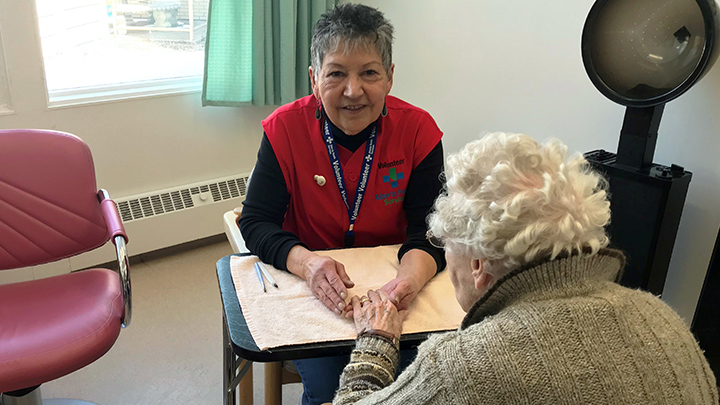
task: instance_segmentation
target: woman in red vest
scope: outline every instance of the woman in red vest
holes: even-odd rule
[[[312,252],[319,249],[402,244],[398,256],[400,264],[397,277],[381,288],[399,309],[406,309],[415,296],[434,275],[445,267],[444,253],[426,240],[426,217],[442,187],[440,176],[443,162],[442,133],[428,113],[388,94],[392,88],[394,67],[391,57],[393,27],[378,10],[363,5],[345,4],[326,12],[316,24],[311,47],[312,64],[309,71],[313,94],[279,108],[261,123],[265,132],[239,224],[247,247],[263,261],[303,278],[315,295],[330,310],[341,316],[350,316],[352,308],[347,301],[347,288],[354,286],[340,263]],[[331,402],[342,369],[349,359],[345,357],[295,361],[304,385],[303,404]]]

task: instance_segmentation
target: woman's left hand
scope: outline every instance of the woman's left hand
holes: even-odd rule
[[[351,299],[353,310],[353,316],[356,329],[358,334],[368,330],[381,330],[389,333],[393,336],[397,338],[401,337],[404,311],[399,312],[390,300],[387,294],[381,290],[373,291],[369,290],[366,297],[359,298],[355,296]]]
[[[390,301],[400,310],[407,310],[411,302],[417,295],[421,287],[417,287],[417,283],[409,279],[401,277],[397,277],[384,285],[380,290],[385,292],[388,296]]]
[[[416,283],[408,279],[401,277],[397,277],[387,283],[377,291],[382,291],[391,303],[396,307],[398,311],[403,311],[408,309],[411,302],[417,295],[421,287],[416,287]],[[343,311],[343,315],[347,318],[353,318],[355,309],[359,308],[352,299]]]

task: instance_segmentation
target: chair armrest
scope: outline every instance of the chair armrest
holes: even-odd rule
[[[129,267],[129,260],[127,252],[126,244],[128,240],[122,221],[114,201],[110,199],[108,192],[102,188],[98,194],[104,219],[114,245],[115,245],[118,264],[118,270],[122,285],[124,304],[124,315],[122,321],[122,328],[129,326],[132,318],[132,300],[131,283]]]
[[[233,249],[234,253],[250,253],[246,246],[238,225],[237,222],[239,215],[233,211],[228,211],[223,216],[224,227],[226,236]]]
[[[110,234],[110,238],[114,241],[117,236],[121,235],[127,244],[128,240],[123,224],[116,205],[113,200],[111,200],[107,191],[102,188],[98,193],[98,197],[100,202],[103,215],[107,228]]]

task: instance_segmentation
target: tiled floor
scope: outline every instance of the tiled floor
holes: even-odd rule
[[[222,311],[214,263],[220,258],[233,252],[226,241],[135,264],[131,268],[133,292],[133,316],[131,326],[122,331],[116,344],[106,355],[89,366],[67,376],[43,385],[43,398],[77,398],[103,405],[222,405]],[[254,404],[264,404],[262,364],[254,366]],[[283,404],[298,404],[302,389],[300,383],[283,386]]]

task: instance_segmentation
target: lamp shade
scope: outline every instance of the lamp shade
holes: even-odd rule
[[[582,39],[582,53],[584,65],[591,80],[601,93],[613,101],[629,107],[647,107],[663,104],[683,94],[708,71],[717,57],[720,46],[720,18],[718,14],[718,6],[715,0],[598,0],[593,6],[585,23]]]

